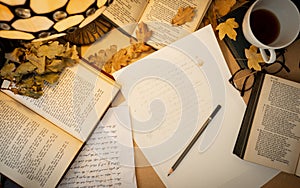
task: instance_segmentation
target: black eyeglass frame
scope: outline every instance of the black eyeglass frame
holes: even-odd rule
[[[282,69],[283,69],[288,72],[290,72],[290,70],[287,66],[286,67],[285,60],[286,62],[284,54],[286,51],[286,49],[279,49],[277,54],[277,58],[276,61],[270,64],[268,64],[266,63],[262,65],[262,70],[260,70],[264,73],[271,74],[273,75],[278,73],[282,71]],[[276,64],[280,64],[281,68],[274,72],[270,72],[265,69],[271,66],[274,66]]]
[[[239,91],[242,97],[244,96],[245,92],[251,90],[253,87],[255,82],[253,80],[253,82],[247,89],[246,86],[248,81],[251,76],[254,76],[254,78],[257,71],[253,70],[255,69],[250,69],[242,68],[240,69],[233,74],[229,80],[230,84],[234,86],[233,87]],[[249,70],[251,71],[249,75],[245,76],[245,79],[242,85],[242,88],[241,89],[237,87],[234,81],[234,79],[238,73],[239,74],[242,70],[243,71],[245,70]]]
[[[241,68],[235,72],[231,77],[229,80],[230,84],[234,86],[233,87],[239,91],[242,97],[244,96],[245,92],[246,92],[252,89],[255,83],[255,76],[258,71],[257,71],[253,69]],[[276,61],[270,64],[263,64],[262,67],[261,72],[274,75],[280,72],[284,69],[285,71],[290,72],[290,69],[286,66],[285,62],[285,58],[284,54],[286,50],[287,49],[279,49],[277,54],[277,58]],[[235,78],[237,74],[244,70],[250,70],[250,74],[246,76],[245,75],[244,81],[242,85],[242,88],[238,88],[234,81]],[[267,68],[271,66],[273,66],[276,64],[280,64],[280,68],[274,72],[267,71]],[[248,81],[251,76],[254,76],[254,80],[252,84],[248,87],[246,89],[247,83]]]

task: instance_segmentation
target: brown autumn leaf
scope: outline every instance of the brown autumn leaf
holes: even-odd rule
[[[253,68],[255,70],[260,71],[261,69],[261,65],[258,63],[263,63],[264,61],[260,53],[257,52],[258,48],[256,46],[252,45],[251,45],[249,49],[245,49],[245,55],[247,59],[248,59],[247,64],[250,69]]]
[[[5,64],[0,71],[0,76],[4,79],[13,80],[15,72],[14,74],[14,72],[16,69],[16,67],[14,63],[5,63]]]
[[[37,50],[36,56],[39,57],[46,57],[50,59],[53,59],[58,56],[64,56],[65,51],[66,47],[58,42],[59,41],[56,41],[52,42],[47,45],[41,45]]]
[[[127,66],[129,64],[130,60],[129,54],[128,54],[126,49],[124,48],[122,49],[120,49],[117,53],[112,56],[112,65],[115,70],[118,70],[122,68],[123,67]],[[117,63],[114,63],[115,62]]]
[[[182,7],[179,8],[177,13],[171,21],[171,24],[177,26],[179,26],[185,24],[187,22],[193,21],[192,20],[195,14],[195,7],[194,7],[189,6],[184,8]]]
[[[119,70],[124,67],[148,55],[153,52],[153,49],[149,46],[144,43],[134,43],[129,46],[125,48],[120,49],[117,53],[115,53],[112,57],[104,66],[104,70],[109,73],[112,73]]]
[[[139,43],[140,42],[147,42],[151,37],[153,32],[150,30],[149,29],[147,25],[148,24],[146,24],[143,22],[142,22],[138,24],[138,27],[136,31],[136,37]]]
[[[225,36],[226,35],[231,39],[236,40],[237,33],[236,32],[234,29],[239,27],[239,25],[236,21],[235,23],[235,18],[229,18],[224,22],[219,24],[216,28],[216,30],[219,30],[219,39],[222,40]]]
[[[43,74],[45,71],[46,59],[45,61],[46,57],[45,56],[39,57],[35,54],[33,53],[27,53],[26,55],[26,59],[32,64],[37,67],[36,72],[39,74]]]
[[[224,16],[229,13],[232,7],[236,4],[236,0],[215,0],[214,3],[214,5],[215,9],[220,17]]]
[[[58,80],[60,76],[60,74],[52,72],[51,73],[43,74],[44,75],[39,75],[35,76],[35,79],[38,84],[42,84],[45,81],[51,84],[56,83]]]
[[[16,48],[10,53],[6,53],[5,56],[6,59],[14,62],[20,63],[20,61],[19,57],[24,54],[24,50],[21,48]]]
[[[105,49],[100,49],[98,52],[93,54],[88,57],[89,62],[90,62],[96,66],[97,68],[102,69],[103,66],[105,66],[107,67],[103,69],[108,69],[108,64],[106,64],[107,61],[112,58],[113,55],[118,52],[117,47],[117,45],[111,45],[110,47],[104,50]]]
[[[70,67],[74,65],[79,62],[79,58],[77,50],[75,45],[70,46],[68,42],[65,45],[61,44],[57,41],[49,41],[44,43],[40,42],[32,43],[34,42],[24,43],[22,47],[18,48],[11,53],[6,53],[5,56],[7,59],[7,63],[1,68],[0,73],[1,78],[5,79],[10,81],[10,85],[6,89],[10,90],[16,94],[25,95],[34,98],[39,98],[43,94],[44,82],[53,83],[57,81],[60,74],[66,67]]]
[[[25,75],[33,72],[37,67],[31,63],[29,62],[24,62],[26,63],[21,63],[16,69],[14,72],[15,75]]]

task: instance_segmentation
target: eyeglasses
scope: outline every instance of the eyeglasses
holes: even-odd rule
[[[231,78],[230,77],[229,81],[240,93],[243,97],[245,92],[251,90],[254,85],[255,78],[255,74],[258,72],[253,69],[251,69],[241,68],[233,74]]]
[[[268,64],[264,63],[262,66],[262,72],[270,74],[276,74],[280,72],[284,69],[286,72],[290,72],[290,70],[285,64],[285,58],[284,54],[286,50],[287,49],[281,49],[277,51],[277,58],[275,62],[270,64]]]
[[[235,72],[229,80],[230,83],[240,92],[241,96],[244,96],[245,92],[251,90],[255,83],[255,76],[258,71],[257,71],[253,69],[241,68]],[[265,63],[260,66],[262,67],[261,72],[262,72],[270,74],[276,74],[280,72],[284,69],[286,72],[290,72],[290,70],[285,64],[285,56],[284,58],[285,49],[282,49],[277,52],[277,59],[274,63],[270,64]]]

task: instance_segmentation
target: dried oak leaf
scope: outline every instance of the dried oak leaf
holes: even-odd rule
[[[45,67],[46,63],[45,56],[39,57],[38,58],[35,54],[31,53],[30,54],[26,54],[26,59],[35,66],[37,67],[36,72],[39,74],[43,74],[45,71]]]
[[[111,59],[112,63],[112,67],[114,70],[118,70],[122,68],[123,67],[127,66],[129,64],[130,60],[129,54],[128,54],[126,49],[125,48],[120,50],[115,54],[113,55]]]
[[[20,63],[20,61],[19,57],[23,55],[24,54],[24,50],[21,49],[23,48],[16,48],[10,53],[5,53],[5,58],[8,60],[18,63]]]
[[[78,63],[78,59],[74,59],[62,57],[62,63],[65,67],[66,68],[67,67],[71,67],[77,64]]]
[[[21,82],[16,85],[18,87],[10,89],[16,94],[18,94],[26,96],[37,99],[37,98],[41,97],[43,93],[42,89],[44,85],[37,85],[33,77],[29,77],[31,78],[21,80]]]
[[[253,68],[255,70],[260,71],[261,69],[261,67],[259,63],[263,63],[264,61],[260,53],[257,52],[258,48],[256,47],[257,46],[251,45],[249,49],[245,49],[245,55],[247,59],[248,59],[247,64],[250,69]]]
[[[150,52],[152,48],[144,43],[133,43],[135,44],[131,44],[129,47],[125,48],[127,49],[127,53],[130,58],[131,62],[135,59],[139,58],[140,55],[145,52],[145,53]]]
[[[105,63],[102,68],[103,68],[104,71],[110,74],[113,73],[112,70],[112,61],[109,61]]]
[[[52,59],[56,57],[57,56],[62,56],[63,52],[64,54],[65,48],[65,47],[57,41],[55,41],[47,45],[43,45],[38,48],[37,51],[37,56],[39,57],[43,57],[45,56],[49,58],[50,59]]]
[[[116,49],[118,49],[117,45],[111,45],[110,48],[106,49],[105,52],[106,61],[112,57],[118,50]]]
[[[236,40],[237,33],[236,32],[234,29],[239,27],[239,25],[236,21],[235,23],[235,18],[229,18],[224,22],[219,24],[216,28],[216,30],[219,30],[219,39],[221,40],[225,37],[226,33],[227,35],[230,39]]]
[[[46,68],[52,72],[58,73],[56,72],[62,72],[66,66],[64,65],[66,64],[62,63],[62,60],[57,59],[53,59],[47,66],[46,64]]]
[[[13,72],[16,68],[15,64],[13,63],[6,63],[2,68],[0,71],[1,76],[3,79],[7,79],[12,80],[14,76],[14,72]]]
[[[65,45],[61,44],[57,41],[43,43],[45,42],[23,43],[24,48],[19,48],[15,49],[12,53],[6,54],[7,62],[4,67],[0,70],[1,78],[4,79],[10,80],[11,84],[8,89],[12,91],[16,94],[25,95],[34,98],[39,98],[43,93],[43,89],[45,81],[51,84],[56,82],[58,79],[60,74],[66,67],[75,65],[79,60],[78,52],[75,45],[70,46],[68,42]]]
[[[79,59],[78,51],[77,50],[75,45],[74,44],[71,48],[70,45],[71,44],[67,43],[66,44],[64,48],[66,49],[61,49],[61,54],[58,55],[65,57],[63,58],[69,58],[74,60],[75,59]]]
[[[236,0],[215,0],[214,3],[214,7],[216,11],[217,11],[219,16],[224,16],[229,13],[232,7],[236,4]]]
[[[118,52],[117,47],[117,45],[111,45],[110,47],[104,50],[105,49],[100,49],[98,52],[93,54],[88,57],[89,62],[90,62],[96,66],[100,69],[103,69],[105,72],[110,73],[111,73],[112,66],[112,62],[110,61],[113,55],[117,53]]]
[[[30,77],[26,79],[23,79],[18,83],[17,84],[18,87],[23,88],[30,88],[34,86],[35,82],[34,78],[32,77]]]
[[[37,41],[39,42],[35,42],[23,43],[23,46],[27,49],[31,49],[29,50],[33,53],[37,53],[37,49],[41,47],[40,46],[44,43],[41,41]]]
[[[194,9],[195,11],[195,7],[194,7],[189,6],[184,8],[182,7],[179,8],[177,13],[171,21],[171,24],[177,26],[179,26],[185,24],[187,22],[193,21],[192,20],[195,14]]]
[[[116,53],[105,63],[103,67],[104,71],[108,73],[112,73],[119,70],[124,67],[148,55],[154,51],[153,48],[152,48],[144,43],[140,42],[138,43],[134,43],[127,47],[121,49]]]
[[[16,94],[18,94],[28,96],[36,99],[40,97],[43,93],[42,89],[43,85],[43,82],[42,85],[37,84],[34,78],[35,77],[31,77],[24,79],[20,80],[20,82],[16,83],[15,87],[10,89]]]
[[[26,63],[21,63],[17,68],[15,71],[15,74],[18,75],[25,75],[33,72],[36,68],[36,66],[29,62],[24,62]]]
[[[138,24],[138,27],[136,31],[136,37],[139,43],[140,42],[147,42],[151,37],[153,33],[144,22],[142,22]]]
[[[50,73],[46,74],[40,75],[35,76],[36,83],[41,84],[41,86],[44,82],[45,81],[51,84],[56,83],[58,80],[60,76],[60,74],[58,73]]]

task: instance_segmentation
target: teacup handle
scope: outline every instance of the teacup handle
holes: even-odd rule
[[[259,48],[261,54],[264,61],[269,64],[275,62],[276,58],[276,55],[275,50],[271,49],[265,49]],[[270,56],[267,55],[265,51],[266,50],[268,50],[270,54]]]

